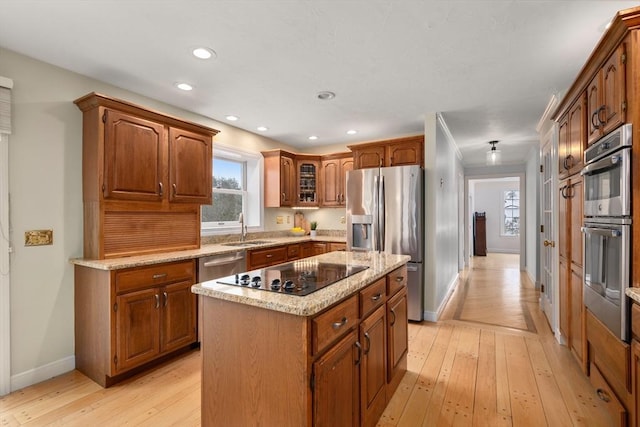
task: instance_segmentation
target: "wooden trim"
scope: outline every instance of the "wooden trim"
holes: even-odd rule
[[[375,146],[383,144],[396,144],[408,142],[424,141],[425,135],[421,134],[417,135],[393,139],[389,139],[373,141],[355,144],[347,145],[350,150],[361,148],[365,148],[371,146]]]
[[[214,137],[220,131],[215,129],[189,121],[135,104],[128,101],[115,98],[95,92],[92,92],[84,96],[73,101],[81,111],[86,112],[100,106],[116,109],[120,111],[125,112],[173,126],[200,133],[205,133]]]

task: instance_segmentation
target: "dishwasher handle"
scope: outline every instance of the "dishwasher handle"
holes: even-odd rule
[[[203,263],[204,268],[205,267],[213,267],[226,265],[231,264],[244,259],[244,255],[240,255],[230,259],[218,260],[208,261]]]

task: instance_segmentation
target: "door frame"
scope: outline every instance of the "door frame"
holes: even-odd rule
[[[558,185],[557,175],[555,172],[555,166],[557,163],[557,126],[553,125],[546,134],[542,136],[540,147],[540,159],[545,159],[543,154],[547,148],[550,153],[550,189],[551,193],[549,197],[551,206],[549,208],[552,214],[550,229],[540,233],[540,243],[538,246],[538,255],[541,266],[540,271],[541,281],[545,278],[546,263],[545,250],[543,243],[546,237],[550,238],[554,243],[557,239],[558,221],[559,221],[557,209],[558,205],[558,195],[556,190]],[[544,283],[547,287],[544,292],[540,292],[540,308],[545,314],[550,326],[556,337],[560,336],[558,328],[559,312],[559,285],[558,258],[558,248],[556,244],[551,250],[550,265],[549,267],[551,279],[551,283]],[[545,225],[545,209],[544,202],[545,198],[544,175],[542,172],[539,177],[540,199],[539,208],[541,221],[541,225]],[[549,286],[550,288],[551,300],[545,298],[549,293]]]
[[[0,396],[7,394],[11,392],[11,353],[10,346],[11,342],[10,327],[10,267],[9,220],[8,152],[9,136],[0,132],[0,253]]]

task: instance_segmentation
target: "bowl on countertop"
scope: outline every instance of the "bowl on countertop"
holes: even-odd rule
[[[304,230],[292,230],[294,229],[290,230],[291,235],[299,237],[305,236],[306,235],[306,231]]]

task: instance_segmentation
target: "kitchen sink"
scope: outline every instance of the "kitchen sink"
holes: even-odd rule
[[[270,241],[258,240],[252,240],[254,241],[236,242],[222,243],[223,246],[244,247],[257,245],[271,243]]]

